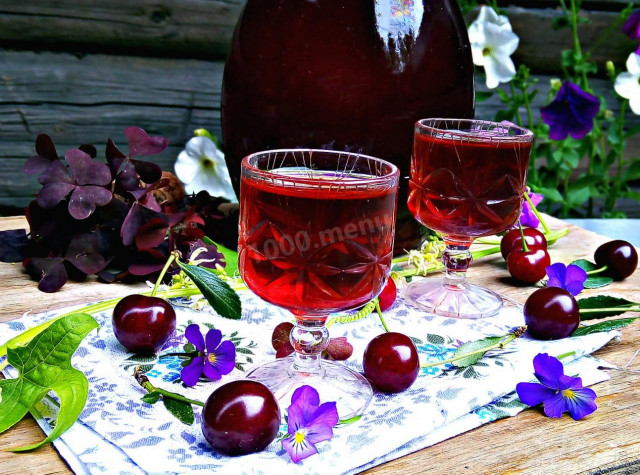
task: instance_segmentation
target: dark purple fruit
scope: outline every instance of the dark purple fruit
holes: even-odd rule
[[[118,341],[128,350],[137,353],[154,353],[164,345],[174,333],[176,328],[176,315],[174,309],[165,299],[135,294],[122,298],[115,307],[113,312],[112,323],[114,333]]]
[[[505,261],[513,249],[522,249],[522,238],[519,229],[512,229],[503,236],[500,243],[500,251]],[[525,241],[529,250],[546,249],[548,248],[548,244],[545,235],[541,232],[534,228],[526,227],[522,229],[525,236]]]
[[[517,248],[511,251],[507,258],[507,268],[512,277],[518,281],[523,283],[532,284],[537,282],[543,278],[546,274],[546,268],[551,265],[551,259],[546,249],[541,249],[525,251]]]
[[[420,367],[418,353],[414,343],[409,337],[401,333],[389,332],[380,335],[371,340],[364,352],[363,364],[364,374],[373,386],[381,392],[396,393],[403,391],[412,385],[416,380]]]
[[[623,240],[614,240],[606,243],[597,248],[594,255],[595,262],[598,267],[607,266],[606,274],[616,280],[622,280],[631,275],[636,270],[638,263],[638,255],[634,246],[628,242]]]
[[[580,323],[580,316],[578,304],[572,295],[567,291],[558,287],[547,287],[534,291],[526,301],[523,310],[528,333],[534,338],[542,340],[552,340],[564,338],[572,334]]]
[[[218,452],[229,455],[242,455],[262,451],[274,440],[278,432],[281,416],[277,401],[269,389],[261,383],[249,380],[241,380],[228,383],[216,389],[208,398],[203,409],[201,426],[203,435],[210,445]]]

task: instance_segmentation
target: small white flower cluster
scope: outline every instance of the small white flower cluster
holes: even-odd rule
[[[617,76],[614,86],[616,92],[622,97],[629,100],[629,105],[633,113],[640,116],[640,55],[633,51],[629,56],[626,63],[627,71],[622,73]]]

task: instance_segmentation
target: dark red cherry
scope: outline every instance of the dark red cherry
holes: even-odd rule
[[[546,274],[546,269],[551,263],[550,257],[548,253],[545,249],[541,249],[525,251],[516,248],[511,251],[507,258],[507,268],[512,277],[522,283],[532,284],[542,279]]]
[[[545,287],[532,293],[526,301],[523,310],[528,333],[534,338],[542,340],[552,340],[564,338],[572,334],[580,323],[580,316],[578,304],[572,295],[567,291],[558,287]]]
[[[281,417],[279,406],[274,396],[266,386],[259,382],[248,380],[232,381],[218,388],[208,398],[203,409],[201,426],[204,437],[213,448],[219,452],[229,455],[242,455],[262,451],[275,439],[280,425]]]
[[[607,266],[606,274],[616,280],[622,280],[631,275],[636,270],[638,263],[638,255],[634,246],[628,242],[623,240],[614,240],[606,243],[597,248],[594,255],[595,263],[599,267]]]
[[[398,393],[410,387],[416,380],[420,367],[418,353],[414,343],[409,337],[401,333],[389,332],[375,337],[367,346],[364,353],[363,364],[364,374],[373,386],[381,392]]]
[[[378,297],[381,310],[385,311],[393,305],[396,299],[397,295],[397,288],[393,278],[389,278],[384,288]]]
[[[176,328],[176,315],[172,306],[165,299],[135,294],[122,298],[115,307],[113,312],[112,323],[114,333],[118,341],[128,350],[137,353],[154,353],[164,345],[173,334]]]
[[[500,250],[503,257],[506,260],[508,256],[513,249],[522,249],[522,239],[519,229],[512,229],[503,236],[500,243]],[[525,227],[523,230],[527,247],[531,250],[543,249],[545,250],[549,247],[546,238],[543,233],[534,228]]]

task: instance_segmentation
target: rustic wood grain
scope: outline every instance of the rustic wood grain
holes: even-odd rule
[[[574,422],[567,415],[560,420],[545,418],[538,409],[529,409],[517,416],[498,421],[375,468],[365,473],[396,474],[434,473],[481,474],[505,473],[540,474],[558,473],[573,474],[627,474],[640,472],[640,396],[637,391],[639,374],[627,371],[609,370],[611,380],[596,385],[599,409],[585,420]],[[85,303],[135,292],[135,287],[91,282],[81,284],[71,283],[55,294],[41,294],[18,266],[0,263],[0,279],[5,285],[0,307],[0,321],[8,321],[19,317],[25,311],[39,312],[76,303]],[[68,473],[68,468],[49,446],[28,454],[13,454],[0,451],[0,474],[39,473]],[[534,290],[530,287],[514,287],[508,279],[503,260],[500,256],[490,256],[476,262],[470,272],[470,280],[481,280],[488,286],[522,302]],[[570,225],[570,234],[551,247],[552,261],[568,262],[577,258],[591,258],[596,247],[608,238]],[[611,343],[595,354],[609,363],[624,366],[640,347],[640,321],[623,329],[620,343]],[[26,419],[6,434],[0,435],[0,449],[42,439],[43,435],[32,420]],[[640,271],[624,281],[615,283],[603,290],[585,290],[584,296],[603,293],[622,296],[637,302],[640,298]],[[0,218],[0,230],[24,227],[26,223],[23,218]],[[640,372],[640,357],[628,368]],[[548,218],[554,228],[564,226],[561,221]]]
[[[134,2],[127,0],[92,1],[56,0],[31,0],[27,2],[19,0],[4,0],[0,4],[0,42],[11,43],[37,50],[55,48],[79,51],[114,50],[161,55],[161,56],[176,55],[191,57],[222,58],[227,52],[235,25],[245,0],[138,0]]]

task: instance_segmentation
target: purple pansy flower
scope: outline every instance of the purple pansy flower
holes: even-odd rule
[[[593,120],[600,109],[600,102],[598,98],[584,91],[576,84],[566,80],[559,90],[554,101],[541,109],[541,116],[543,121],[550,126],[549,137],[554,140],[563,140],[569,135],[575,139],[582,139],[593,127]]]
[[[527,226],[535,228],[539,226],[540,222],[528,201],[529,200],[524,200],[522,210],[520,217],[520,222],[522,226]],[[544,199],[544,195],[528,191],[527,193],[532,203],[536,206]]]
[[[568,266],[562,263],[556,263],[546,268],[548,278],[547,287],[559,287],[568,291],[574,296],[578,295],[584,288],[584,283],[588,277],[586,271],[577,265],[571,264]]]
[[[212,329],[207,332],[204,338],[197,324],[191,324],[186,328],[185,335],[188,341],[196,347],[198,354],[192,360],[190,364],[181,370],[181,379],[186,386],[195,386],[203,373],[205,377],[215,381],[220,380],[222,376],[231,372],[235,368],[236,350],[234,344],[228,340],[222,341],[222,334],[220,330]]]
[[[318,452],[314,444],[331,439],[333,435],[333,428],[339,420],[335,402],[326,402],[320,405],[319,394],[313,387],[306,385],[297,389],[293,394],[291,404],[288,409],[288,430],[289,436],[282,441],[282,445],[285,451],[289,453],[293,462],[296,463]]]
[[[518,396],[523,403],[532,406],[544,403],[544,412],[549,417],[560,418],[564,412],[568,412],[574,420],[579,420],[594,412],[598,408],[595,402],[596,394],[592,389],[583,387],[581,378],[564,375],[564,369],[562,363],[556,358],[545,353],[541,353],[534,358],[533,363],[536,378],[540,383],[521,382],[517,384],[516,389]]]
[[[623,33],[633,40],[640,40],[640,9],[638,9],[633,11],[623,26]],[[640,43],[635,53],[640,54]]]

